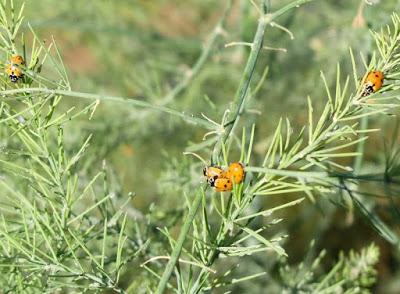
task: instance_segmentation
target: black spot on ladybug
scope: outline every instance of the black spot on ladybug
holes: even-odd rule
[[[228,185],[224,184],[224,188],[227,188],[227,186]]]
[[[379,78],[379,75],[377,74],[375,74],[375,77]]]

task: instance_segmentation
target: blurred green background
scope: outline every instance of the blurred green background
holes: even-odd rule
[[[26,2],[26,20],[45,40],[54,37],[62,53],[74,91],[104,93],[141,99],[157,104],[187,73],[200,54],[207,39],[223,11],[226,1],[196,0],[107,0],[80,1],[36,0]],[[283,16],[278,21],[295,35],[294,41],[281,30],[267,28],[265,46],[287,48],[287,53],[276,51],[262,51],[254,80],[259,80],[267,65],[269,69],[268,76],[261,89],[251,102],[252,108],[258,111],[248,118],[256,123],[256,138],[254,162],[259,161],[279,118],[288,117],[298,131],[307,121],[307,95],[311,95],[317,112],[325,101],[324,87],[320,79],[320,70],[324,71],[328,80],[334,82],[337,62],[341,63],[343,72],[350,73],[348,47],[368,55],[373,48],[369,29],[376,29],[390,22],[391,13],[400,9],[400,0],[375,0],[373,5],[363,5],[364,0],[320,0],[308,4]],[[205,131],[194,128],[178,119],[147,110],[128,108],[123,105],[105,103],[100,105],[92,121],[82,119],[69,125],[71,148],[87,134],[94,133],[94,138],[88,153],[91,169],[101,169],[103,158],[114,171],[115,181],[119,182],[123,193],[134,192],[137,196],[133,205],[145,212],[153,202],[162,215],[182,202],[182,196],[177,193],[176,185],[197,186],[201,180],[201,164],[182,155],[190,142],[201,142]],[[328,199],[320,199],[316,205],[308,203],[286,211],[285,218],[279,229],[291,235],[286,243],[291,263],[302,260],[313,237],[318,241],[317,248],[326,248],[330,257],[335,258],[340,250],[357,249],[374,241],[381,247],[381,260],[378,267],[380,279],[375,291],[382,293],[399,293],[398,251],[386,242],[363,220],[356,214],[353,218],[343,210],[333,210]],[[251,42],[256,26],[258,16],[248,0],[236,0],[223,36],[218,40],[209,59],[189,87],[167,105],[197,116],[203,113],[218,121],[234,95],[247,57],[248,48],[240,47],[224,48],[224,44],[235,41]],[[367,143],[363,171],[367,172],[383,168],[384,152],[383,137],[392,135],[396,118],[376,115],[370,122],[371,127],[382,127],[384,131],[372,134]],[[378,194],[385,193],[378,183],[365,187]],[[388,205],[385,199],[376,203],[384,212]],[[262,289],[263,281],[237,289],[238,293],[259,283]],[[276,8],[290,1],[273,1],[272,6]],[[75,98],[65,104],[85,104]],[[398,231],[398,223],[388,217],[388,221]],[[267,206],[269,201],[281,201],[276,197],[261,204]],[[205,158],[210,158],[207,152],[199,152]],[[333,261],[328,259],[326,265]]]

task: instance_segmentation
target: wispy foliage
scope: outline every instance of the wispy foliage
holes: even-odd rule
[[[127,261],[132,260],[144,248],[145,244],[139,245],[127,232],[127,214],[123,209],[132,197],[127,197],[124,204],[115,201],[116,195],[107,179],[108,172],[106,167],[93,176],[79,174],[79,169],[83,164],[83,158],[90,142],[90,137],[86,138],[76,150],[69,150],[64,133],[66,123],[79,116],[88,116],[94,111],[95,102],[80,110],[72,108],[61,114],[55,110],[63,97],[53,94],[21,92],[21,94],[12,98],[3,96],[0,107],[2,139],[2,153],[0,159],[2,178],[0,182],[1,197],[0,254],[0,285],[4,293],[53,293],[65,288],[80,292],[85,290],[112,289],[117,292],[124,292],[118,286],[122,268]],[[15,40],[22,20],[23,6],[15,18],[13,1],[3,1],[0,10],[0,21],[3,25],[2,39],[3,59],[7,61],[12,54],[23,54],[27,60],[24,79],[13,85],[4,75],[2,81],[2,89],[13,87],[22,88],[32,84],[43,86],[56,84],[59,89],[69,89],[69,83],[62,60],[53,42],[46,48],[34,33],[31,54],[25,52],[26,45]],[[38,68],[51,68],[57,72],[51,79],[40,73]]]
[[[379,249],[376,245],[372,244],[369,246],[361,249],[360,252],[351,251],[347,254],[341,252],[338,261],[327,271],[323,275],[321,272],[321,263],[327,253],[323,250],[317,257],[310,262],[306,263],[301,263],[297,266],[293,266],[282,264],[280,267],[280,275],[282,283],[282,293],[372,293],[369,288],[374,285],[377,279],[377,272],[374,268],[379,260]]]

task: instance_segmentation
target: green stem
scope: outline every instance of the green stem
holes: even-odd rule
[[[22,88],[20,89],[16,89],[10,90],[0,91],[0,95],[10,95],[23,93],[28,94],[37,93],[58,95],[81,98],[86,99],[104,101],[109,101],[123,103],[136,107],[141,107],[150,109],[161,112],[167,113],[171,115],[179,117],[188,122],[195,125],[204,127],[208,129],[214,129],[215,127],[210,123],[204,119],[200,118],[197,118],[192,115],[185,114],[185,113],[180,111],[163,106],[158,105],[154,105],[148,102],[134,99],[126,97],[112,96],[103,95],[88,93],[56,89],[38,88]]]
[[[197,194],[194,200],[187,216],[181,228],[181,230],[170,258],[164,271],[158,286],[156,293],[160,294],[164,293],[168,282],[174,268],[178,260],[185,240],[188,232],[196,215],[198,209],[201,203],[204,196],[204,193],[207,188],[206,186],[204,189]]]
[[[302,171],[290,170],[278,169],[274,169],[259,167],[246,166],[245,168],[246,172],[253,172],[262,173],[280,176],[285,176],[297,178],[305,178],[303,179],[312,178],[327,178],[331,176],[329,173],[325,172],[320,172]]]
[[[257,30],[252,43],[250,55],[249,56],[237,91],[236,92],[231,110],[231,114],[228,119],[229,124],[225,126],[225,131],[221,138],[214,147],[212,154],[212,162],[217,162],[219,156],[221,152],[223,143],[225,143],[237,125],[244,108],[246,98],[253,75],[259,54],[263,46],[263,42],[266,26],[275,20],[275,19],[291,9],[314,0],[297,0],[285,6],[273,13],[269,13],[270,9],[270,0],[264,0],[262,3],[262,7],[264,14],[259,20]]]
[[[258,57],[263,45],[264,34],[266,26],[272,22],[276,18],[288,10],[302,4],[313,0],[298,0],[291,3],[276,12],[272,14],[268,13],[270,9],[270,0],[262,0],[262,9],[265,14],[260,17],[258,24],[256,33],[254,37],[247,63],[237,91],[234,98],[233,105],[229,119],[230,123],[225,127],[225,131],[222,137],[214,147],[212,155],[212,162],[216,161],[221,152],[223,143],[226,142],[235,128],[243,111],[245,99],[248,93],[249,88],[253,75]],[[195,217],[203,196],[200,192],[195,198],[189,213],[181,229],[180,235],[171,255],[171,257],[163,274],[159,283],[156,293],[161,294],[165,291],[168,281],[177,262],[185,239],[191,225]],[[217,255],[217,250],[213,250],[210,256],[213,261]]]
[[[356,152],[360,154],[361,155],[356,156],[355,159],[353,169],[354,169],[354,173],[358,175],[361,171],[361,168],[363,160],[364,154],[365,144],[366,140],[360,140],[357,145],[357,147]],[[363,116],[360,121],[360,130],[366,130],[368,127],[368,116]],[[366,136],[364,132],[362,135],[361,133],[361,138],[363,138]]]
[[[249,56],[237,91],[234,99],[233,106],[231,110],[232,115],[229,118],[230,124],[225,127],[225,131],[221,138],[214,147],[212,155],[212,162],[216,162],[221,152],[222,146],[224,142],[228,139],[236,126],[242,113],[244,106],[245,99],[247,95],[249,88],[250,83],[252,79],[256,64],[259,54],[262,48],[264,36],[265,29],[268,23],[265,17],[261,17],[259,21],[256,33],[251,47],[251,51]]]
[[[229,125],[222,140],[224,141],[228,138],[240,115],[244,103],[244,99],[247,94],[248,89],[254,70],[258,55],[262,47],[265,28],[267,24],[265,18],[261,18],[259,22],[256,34],[254,38],[252,49],[248,58],[244,73],[234,100],[234,114],[233,123]],[[188,231],[193,221],[201,202],[203,196],[200,192],[195,198],[189,213],[181,229],[180,235],[171,255],[171,259],[170,259],[159,283],[156,293],[160,294],[164,293],[166,286],[178,259],[185,239]],[[213,153],[219,155],[221,151],[222,141],[221,141],[215,145]]]
[[[294,1],[286,5],[280,9],[271,14],[271,18],[270,16],[271,21],[276,18],[284,14],[288,11],[294,8],[298,8],[299,6],[308,2],[315,1],[313,0],[296,0],[298,1]]]
[[[204,196],[204,193],[207,188],[206,186],[195,198],[183,224],[178,238],[174,248],[171,254],[170,259],[164,271],[158,286],[156,293],[163,293],[166,288],[171,275],[176,264],[178,260],[187,234],[196,215],[201,203]],[[232,0],[229,0],[226,8],[216,28],[215,28],[208,45],[208,49],[205,50],[203,55],[199,58],[198,62],[194,65],[193,69],[192,74],[187,80],[183,82],[174,89],[177,91],[181,91],[181,87],[182,88],[186,87],[186,83],[188,83],[193,75],[197,73],[199,69],[205,61],[211,51],[211,45],[216,41],[218,36],[220,35],[224,25],[227,17],[231,9],[232,5]],[[170,94],[174,94],[173,92]]]

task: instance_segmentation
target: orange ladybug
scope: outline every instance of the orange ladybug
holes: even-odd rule
[[[6,65],[5,71],[6,73],[9,77],[11,81],[15,83],[16,82],[23,77],[23,73],[21,69],[20,70],[20,66],[24,64],[25,62],[22,56],[20,55],[13,55],[10,60],[10,64]]]
[[[206,166],[205,168],[204,166],[203,173],[206,178],[207,176],[207,178],[209,182],[213,180],[215,181],[218,178],[223,177],[225,176],[225,172],[221,167],[215,166]]]
[[[5,71],[6,73],[9,77],[12,83],[13,82],[17,82],[18,80],[19,79],[23,77],[23,73],[19,67],[15,65],[11,64],[8,64],[6,67]]]
[[[238,162],[235,162],[230,164],[226,173],[226,176],[227,178],[232,180],[234,182],[232,183],[238,184],[242,182],[245,176],[245,173],[244,168],[242,164]]]
[[[11,60],[11,64],[16,65],[23,65],[25,62],[22,56],[20,55],[14,55],[13,57],[12,55],[10,62]]]
[[[364,90],[362,94],[362,96],[367,96],[373,93],[378,91],[382,87],[384,79],[384,75],[382,71],[381,71],[375,70],[377,71],[373,71],[369,72],[366,78],[364,85]]]
[[[233,187],[233,185],[232,181],[228,178],[221,177],[223,178],[218,178],[214,180],[211,180],[210,183],[211,187],[215,187],[216,191],[220,192],[231,191]]]

